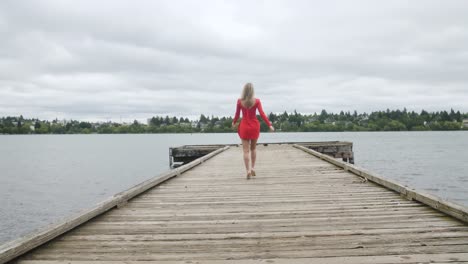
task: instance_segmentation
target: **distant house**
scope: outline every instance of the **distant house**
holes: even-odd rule
[[[34,125],[30,125],[29,129],[30,127],[30,131],[35,131],[35,126]]]
[[[315,117],[311,117],[306,120],[305,123],[311,123],[319,120],[317,116],[313,116]]]
[[[208,126],[208,124],[206,123],[201,123],[200,121],[200,128],[203,130],[207,128]]]
[[[468,119],[463,119],[463,125],[466,129],[468,126]]]
[[[223,122],[221,121],[216,121],[215,123],[215,127],[220,128],[222,126]]]
[[[65,119],[61,120],[59,120],[58,123],[59,124],[63,126],[67,125],[69,122]]]
[[[92,126],[93,128],[97,129],[101,127],[104,123],[105,122],[95,122],[97,123],[93,123]]]

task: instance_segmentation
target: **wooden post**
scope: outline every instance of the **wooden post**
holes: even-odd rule
[[[173,168],[173,159],[172,152],[172,148],[169,148],[169,162],[170,168]]]

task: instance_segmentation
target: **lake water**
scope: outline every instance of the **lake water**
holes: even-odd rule
[[[0,136],[0,243],[14,239],[92,206],[98,202],[143,181],[168,170],[168,150],[170,146],[178,146],[188,144],[217,144],[240,143],[236,133],[227,134],[158,134],[132,135],[36,135]],[[265,133],[261,135],[260,142],[347,140],[354,143],[355,163],[359,166],[414,188],[428,192],[468,207],[468,131],[455,131],[453,132],[353,132],[331,133]]]

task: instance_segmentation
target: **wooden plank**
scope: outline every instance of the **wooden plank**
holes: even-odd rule
[[[399,255],[414,255],[418,254],[428,256],[434,254],[448,254],[466,253],[466,245],[422,246],[414,246],[416,245],[393,247],[384,247],[368,249],[363,247],[356,246],[345,249],[337,249],[333,248],[309,250],[305,247],[298,246],[289,250],[281,250],[281,246],[270,249],[263,247],[261,243],[255,246],[249,245],[249,250],[231,251],[227,248],[219,251],[211,252],[209,247],[195,252],[186,252],[187,247],[180,247],[178,251],[172,252],[158,252],[152,253],[150,248],[145,252],[133,252],[122,248],[119,252],[114,253],[108,252],[84,253],[69,253],[65,254],[71,259],[76,260],[115,261],[162,261],[173,260],[196,261],[209,259],[214,260],[236,260],[239,262],[249,259],[276,259],[317,258],[344,257],[363,257]],[[65,263],[69,262],[64,260],[64,252],[50,252],[50,253],[38,255],[32,254],[30,259],[45,260],[43,259],[57,260],[61,260]]]
[[[164,240],[174,241],[181,240],[222,240],[243,239],[255,239],[260,237],[263,239],[271,239],[276,240],[284,238],[290,238],[301,237],[305,238],[310,237],[320,238],[327,237],[362,236],[385,236],[393,234],[418,234],[423,237],[427,234],[435,235],[452,234],[455,236],[464,235],[468,232],[468,227],[464,226],[452,227],[434,227],[430,228],[418,226],[413,228],[373,229],[332,230],[299,231],[285,232],[271,232],[263,231],[234,233],[213,233],[157,234],[125,235],[119,235],[113,234],[109,235],[95,234],[83,235],[75,233],[57,238],[57,241],[88,240],[95,241],[109,240],[113,241],[132,240],[149,240],[153,241]]]
[[[394,181],[385,178],[381,176],[354,165],[349,164],[332,158],[299,145],[292,145],[295,147],[344,169],[345,170],[383,186],[400,194],[404,197],[410,200],[415,200],[427,205],[437,210],[454,217],[468,224],[468,208],[442,199],[433,195],[428,194],[412,189],[406,187]]]
[[[246,259],[241,260],[243,264],[263,264],[267,263],[284,264],[307,264],[311,263],[326,264],[341,264],[345,263],[350,264],[390,264],[397,263],[404,264],[427,263],[468,263],[468,253],[451,253],[449,254],[428,254],[393,255],[371,256],[330,257],[304,258],[294,258],[296,259],[287,258]],[[207,259],[203,260],[199,260],[195,263],[202,264],[236,264],[241,262],[238,260],[214,260]],[[26,260],[19,262],[22,264],[59,264],[63,263],[62,261],[42,260]],[[149,261],[120,261],[116,260],[111,262],[117,264],[152,264],[155,262]],[[68,261],[69,264],[110,264],[106,261]],[[157,261],[161,264],[187,264],[192,262],[185,260],[181,260],[177,261]]]
[[[0,247],[0,263],[6,262],[29,251],[34,248],[45,243],[62,234],[72,229],[109,210],[113,207],[128,203],[127,201],[140,194],[198,165],[229,148],[229,146],[226,146],[179,168],[165,172],[153,178],[143,182],[127,190],[117,194],[101,202],[95,206],[61,222],[52,225],[42,230],[5,244]]]

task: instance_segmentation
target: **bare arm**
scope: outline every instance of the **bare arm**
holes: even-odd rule
[[[237,103],[236,107],[236,111],[233,121],[232,126],[236,126],[235,125],[237,122],[240,116],[240,100],[238,100]]]
[[[268,118],[264,112],[260,100],[259,100],[258,104],[258,108],[260,115],[263,120],[268,126],[270,129],[271,130],[273,131],[274,129],[272,126],[272,125]]]

